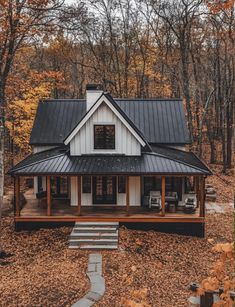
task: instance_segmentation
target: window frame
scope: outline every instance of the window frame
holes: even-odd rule
[[[92,179],[90,175],[86,175],[82,176],[82,193],[85,194],[91,194],[92,190]],[[89,182],[85,180],[88,179],[89,181]]]
[[[126,194],[126,187],[127,177],[123,175],[119,176],[118,177],[118,193],[121,194]]]
[[[115,124],[108,124],[110,123],[105,124],[101,123],[96,123],[98,124],[94,124],[93,132],[94,136],[93,138],[94,144],[94,150],[115,150],[116,148],[116,131]],[[111,147],[107,147],[106,136],[107,136],[106,127],[113,127],[114,131],[114,135],[113,146]],[[97,145],[96,132],[96,127],[99,127],[97,126],[102,126],[104,131],[103,132],[103,137],[102,141],[103,143],[99,146]]]

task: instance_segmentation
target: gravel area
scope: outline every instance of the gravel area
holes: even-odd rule
[[[212,265],[217,256],[210,251],[215,242],[233,242],[233,213],[208,215],[206,226],[207,232],[205,239],[153,232],[147,232],[128,230],[124,228],[120,229],[120,247],[118,251],[103,251],[103,273],[106,285],[106,290],[104,296],[96,305],[97,307],[144,306],[165,307],[182,306],[188,306],[187,300],[191,293],[188,288],[191,281],[199,282],[208,275]],[[3,226],[4,228],[2,237],[4,250],[8,253],[14,253],[11,257],[0,260],[0,291],[1,295],[0,306],[6,307],[25,306],[70,306],[85,294],[89,288],[89,284],[86,275],[89,251],[67,250],[68,238],[71,229],[66,227],[52,230],[41,230],[33,232],[14,233],[12,218],[4,218]],[[137,305],[140,301],[142,305]]]

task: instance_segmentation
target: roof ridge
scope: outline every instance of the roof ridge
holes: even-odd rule
[[[167,101],[171,102],[176,101],[181,101],[184,99],[180,98],[121,98],[115,97],[112,99],[120,101],[122,100],[125,101]]]

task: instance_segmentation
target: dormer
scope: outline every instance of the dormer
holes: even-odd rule
[[[94,93],[94,97],[88,91],[87,99],[91,99],[87,105],[88,111],[65,140],[65,145],[70,144],[70,152],[71,156],[97,154],[118,154],[132,156],[140,156],[142,147],[148,146],[147,142],[132,122],[118,106],[109,94],[105,93],[101,93],[99,97],[97,93]],[[98,99],[94,103],[95,98],[95,94]]]

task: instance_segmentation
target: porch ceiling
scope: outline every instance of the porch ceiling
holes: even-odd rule
[[[16,175],[79,175],[97,174],[104,175],[111,174],[148,175],[152,174],[171,175],[211,175],[210,171],[193,153],[187,152],[183,152],[183,154],[173,155],[171,148],[167,155],[167,148],[165,148],[165,153],[161,152],[148,152],[144,153],[140,156],[104,155],[97,156],[97,155],[69,156],[69,150],[65,148],[56,148],[58,149],[49,150],[41,153],[33,154],[29,156],[9,171],[9,174]]]

